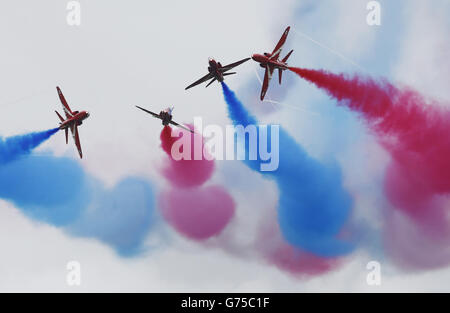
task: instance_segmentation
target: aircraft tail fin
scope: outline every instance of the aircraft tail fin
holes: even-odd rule
[[[279,69],[279,84],[283,83],[282,82],[282,76],[283,70],[281,69]]]
[[[68,128],[65,129],[65,134],[66,144],[68,144]]]
[[[284,62],[288,62],[287,61],[293,52],[295,50],[291,50],[284,58],[282,61]]]
[[[55,112],[59,118],[61,122],[64,122],[65,121],[63,117],[56,111]]]

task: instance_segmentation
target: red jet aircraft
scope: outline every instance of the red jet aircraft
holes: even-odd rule
[[[136,106],[136,107],[145,112],[152,115],[152,116],[161,120],[162,121],[162,125],[167,126],[170,124],[179,127],[192,133],[194,133],[195,132],[188,128],[173,121],[172,120],[172,116],[173,106],[172,108],[168,108],[164,110],[160,111],[159,115],[155,113],[138,106]]]
[[[209,64],[208,69],[209,73],[197,81],[185,88],[187,90],[195,86],[207,81],[207,80],[212,79],[207,85],[206,87],[210,86],[216,80],[220,82],[224,82],[224,76],[236,74],[236,72],[226,73],[227,72],[235,67],[236,67],[251,59],[247,58],[231,64],[224,66],[222,66],[220,62],[216,62],[213,58],[209,58]]]
[[[81,159],[82,157],[82,151],[79,136],[78,130],[78,126],[82,125],[83,121],[91,115],[86,111],[74,111],[72,112],[66,100],[59,87],[57,87],[57,91],[63,107],[63,111],[65,112],[66,118],[65,120],[57,111],[55,111],[59,118],[61,122],[59,128],[61,130],[65,130],[66,145],[68,142],[68,130],[70,129],[76,146]]]
[[[280,62],[279,58],[282,50],[287,38],[290,28],[291,27],[287,27],[280,40],[276,46],[272,53],[264,53],[263,55],[259,54],[254,54],[252,57],[253,60],[259,63],[261,67],[265,68],[265,75],[260,98],[262,102],[263,101],[269,86],[270,81],[273,75],[274,70],[277,69],[279,70],[279,82],[281,85],[282,79],[282,72],[288,69],[288,64],[286,63],[293,51],[292,49]]]

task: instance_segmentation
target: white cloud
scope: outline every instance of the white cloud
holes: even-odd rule
[[[207,57],[212,56],[229,63],[272,45],[296,1],[247,1],[214,2],[210,1],[137,1],[133,3],[105,1],[82,1],[82,24],[80,28],[70,28],[65,22],[65,2],[53,0],[44,2],[17,1],[2,5],[0,24],[0,36],[3,48],[0,52],[2,94],[0,100],[3,118],[0,125],[0,133],[4,136],[26,131],[49,128],[58,122],[52,110],[61,108],[53,86],[60,85],[73,108],[88,109],[92,114],[80,130],[86,158],[81,162],[92,174],[110,184],[131,173],[145,175],[156,181],[160,179],[157,171],[163,154],[159,148],[160,123],[134,109],[134,103],[157,110],[175,104],[175,119],[187,123],[196,115],[202,116],[207,123],[228,124],[225,106],[217,84],[205,90],[202,86],[185,93],[184,86],[205,74]],[[71,237],[51,226],[34,223],[6,202],[0,202],[0,291],[319,291],[446,291],[450,271],[446,269],[412,276],[399,274],[388,269],[380,289],[365,285],[365,265],[371,258],[362,253],[355,256],[342,268],[328,275],[306,281],[299,281],[255,258],[241,258],[226,250],[200,245],[175,237],[171,239],[171,246],[158,248],[145,256],[133,259],[123,259],[99,242]],[[396,75],[398,79],[437,97],[447,97],[448,70],[442,64],[448,42],[441,43],[448,32],[446,21],[448,7],[444,4],[436,9],[418,0],[406,14],[411,17],[401,59]],[[340,1],[336,11],[323,7],[311,16],[316,19],[328,14],[337,15],[336,23],[329,25],[327,20],[315,20],[318,26],[313,29],[306,28],[308,21],[293,25],[352,58],[367,53],[373,43],[373,31],[362,27],[365,19],[358,1]],[[257,185],[246,194],[231,190],[239,205],[239,223],[226,233],[233,240],[250,237],[256,210],[266,204],[265,211],[270,211],[277,195],[273,185],[252,174],[243,166],[223,165],[215,180],[226,181],[232,179],[226,172],[237,173]],[[292,110],[286,109],[270,118],[280,118],[314,154],[321,155],[321,151],[308,136],[321,132],[317,125],[304,126],[311,117],[299,114],[293,118]],[[306,49],[296,52],[295,59],[303,64],[340,69],[350,66],[327,52],[312,48],[302,41]],[[82,265],[82,284],[80,288],[66,286],[66,262],[77,259]],[[77,157],[73,146],[66,147],[59,133],[42,148]],[[230,77],[229,84],[234,87],[249,79],[254,79],[253,65],[238,67],[239,77]],[[369,185],[367,176],[357,177],[355,173],[347,172],[348,186],[355,189],[360,182]],[[303,103],[315,102],[317,94],[302,86]],[[369,172],[375,176],[380,164],[378,158],[376,164]],[[361,168],[368,166],[361,155],[359,160]],[[344,164],[344,170],[352,169],[353,164]],[[370,208],[374,199],[362,203]],[[299,38],[291,35],[291,40],[301,42]]]

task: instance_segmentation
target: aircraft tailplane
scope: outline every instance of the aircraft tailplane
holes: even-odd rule
[[[65,121],[63,117],[56,111],[55,112],[59,118],[61,122],[64,122]]]
[[[287,61],[293,52],[295,50],[291,50],[284,58],[282,61],[283,62],[287,62]]]
[[[209,87],[209,86],[218,79],[215,78],[213,79],[207,84],[205,88]]]

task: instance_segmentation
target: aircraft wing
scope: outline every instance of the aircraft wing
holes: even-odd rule
[[[236,62],[222,67],[223,71],[224,72],[228,71],[242,64],[243,63],[244,63],[251,59],[249,58],[247,58]]]
[[[147,113],[148,113],[157,118],[161,119],[160,115],[150,111],[138,106],[135,106],[138,108],[142,110]]]
[[[262,86],[261,96],[260,97],[261,101],[263,101],[269,86],[274,70],[274,68],[269,66],[266,67],[266,68],[263,85]]]
[[[192,84],[185,88],[185,90],[187,90],[204,82],[205,82],[210,79],[214,77],[211,73],[208,73],[208,74],[198,80]]]
[[[79,136],[78,129],[77,125],[73,125],[70,127],[73,138],[76,146],[79,153],[81,159],[83,157],[82,152]]]
[[[61,102],[63,107],[64,113],[65,111],[66,118],[69,118],[73,117],[73,114],[62,92],[60,88],[58,87],[57,86],[57,91]]]
[[[169,123],[175,126],[179,127],[192,133],[194,133],[194,131],[188,128],[173,121],[170,121]]]
[[[271,59],[278,59],[279,56],[282,51],[290,30],[290,27],[287,27],[281,38],[272,53]]]

